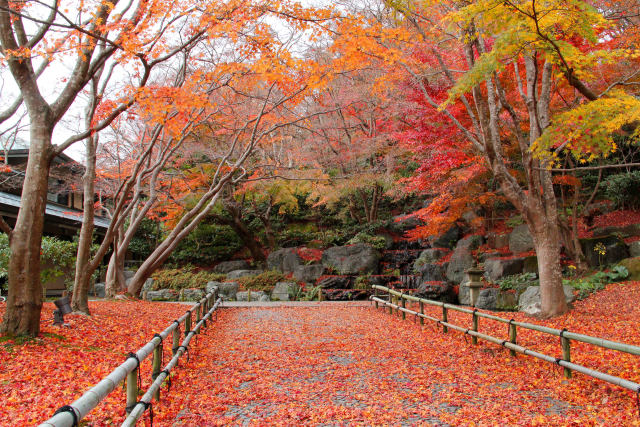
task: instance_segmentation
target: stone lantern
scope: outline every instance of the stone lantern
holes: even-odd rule
[[[475,307],[478,297],[479,297],[480,289],[484,286],[481,279],[485,271],[481,268],[476,266],[466,270],[465,271],[469,279],[468,286],[470,290],[470,298],[471,306]]]

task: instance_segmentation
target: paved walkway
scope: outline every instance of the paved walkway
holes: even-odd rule
[[[367,304],[318,303],[259,306],[222,309],[214,326],[199,338],[199,343],[190,351],[191,360],[174,376],[169,407],[156,406],[156,424],[181,426],[204,425],[457,425],[477,422],[481,425],[554,424],[570,422],[584,416],[584,408],[567,402],[557,393],[562,379],[561,372],[531,359],[509,357],[508,351],[489,345],[472,346],[459,334],[443,334],[433,324],[425,326],[377,311]],[[597,424],[598,417],[590,418]]]

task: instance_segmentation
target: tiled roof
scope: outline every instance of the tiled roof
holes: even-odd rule
[[[76,210],[71,208],[53,204],[51,203],[47,203],[46,208],[45,215],[49,215],[80,223],[82,222],[82,211]],[[21,198],[18,196],[10,193],[0,192],[0,205],[4,204],[13,207],[20,208],[21,202]],[[100,217],[94,217],[94,226],[105,229],[109,227],[110,221],[107,219]]]

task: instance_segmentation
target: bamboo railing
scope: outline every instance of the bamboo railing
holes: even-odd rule
[[[159,399],[160,387],[183,354],[188,351],[188,346],[191,340],[200,330],[220,305],[222,301],[215,290],[203,298],[178,319],[174,320],[165,330],[156,335],[135,353],[130,353],[125,361],[97,384],[86,392],[72,404],[63,406],[48,420],[42,423],[39,427],[70,427],[77,426],[79,422],[121,383],[126,379],[126,412],[129,414],[123,425],[133,425],[151,405],[152,398]],[[141,362],[153,354],[152,377],[154,381],[142,398],[138,402],[138,376]],[[172,345],[173,357],[167,365],[161,371],[163,342],[172,334]],[[180,343],[181,332],[179,327],[184,323],[184,340]],[[193,329],[192,324],[194,312],[196,317]]]
[[[380,304],[389,307],[390,315],[394,310],[401,312],[404,320],[407,313],[419,317],[422,325],[425,319],[433,321],[443,326],[443,333],[447,333],[449,328],[472,336],[472,343],[476,345],[478,338],[500,345],[510,350],[513,355],[519,353],[537,358],[544,361],[556,364],[564,368],[564,376],[570,379],[574,371],[608,382],[640,394],[640,384],[635,382],[585,367],[581,365],[571,362],[571,340],[587,343],[603,348],[623,352],[634,355],[640,355],[640,347],[590,336],[533,324],[505,319],[501,317],[456,305],[420,298],[381,286],[374,285],[375,294],[370,298],[378,308]],[[560,337],[563,358],[556,358],[524,347],[517,344],[517,328],[522,328]],[[509,325],[509,339],[505,340],[494,337],[490,335],[478,332],[478,318],[484,318],[507,324]],[[448,322],[448,310],[471,314],[472,318],[471,328],[465,328]],[[442,308],[442,318],[438,318],[424,314],[424,304]],[[419,312],[406,308],[406,301],[419,302]],[[378,291],[387,292],[387,301],[379,297]]]

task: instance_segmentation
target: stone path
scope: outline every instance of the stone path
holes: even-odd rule
[[[423,326],[391,316],[362,303],[316,304],[288,304],[222,309],[213,327],[200,337],[198,343],[190,352],[190,360],[173,379],[170,408],[156,407],[156,424],[181,426],[204,425],[459,425],[475,420],[481,425],[502,425],[570,422],[583,413],[583,407],[564,401],[557,391],[562,380],[560,371],[529,359],[509,357],[508,352],[491,345],[474,347],[459,334],[442,334],[433,324]]]

